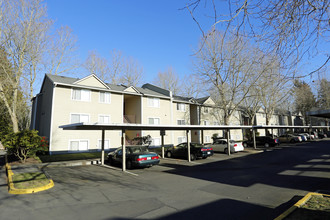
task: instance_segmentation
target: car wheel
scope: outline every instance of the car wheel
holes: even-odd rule
[[[191,154],[190,157],[191,161],[194,161],[196,158],[197,157],[193,154]]]
[[[228,154],[228,148],[225,148],[224,151],[225,154]]]
[[[247,143],[243,143],[243,147],[246,148],[248,147],[248,144]]]
[[[203,156],[202,159],[206,159],[207,157],[208,156]]]
[[[269,143],[265,143],[264,146],[264,147],[268,148],[269,147]]]
[[[126,163],[126,167],[127,169],[131,169],[132,167],[132,162],[131,161],[127,161]]]
[[[171,158],[172,157],[172,153],[169,151],[167,152],[166,153],[166,157]]]
[[[290,143],[294,143],[295,141],[296,140],[292,139],[291,138]]]

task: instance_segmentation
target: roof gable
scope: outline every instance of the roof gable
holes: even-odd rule
[[[215,103],[211,97],[209,95],[208,97],[200,98],[196,100],[201,104],[204,105],[214,106],[215,104]]]
[[[133,86],[129,86],[131,87],[127,87],[124,91],[126,92],[137,93],[139,94],[140,92]]]
[[[88,76],[73,83],[73,84],[82,85],[93,87],[96,87],[106,89],[110,89],[104,82],[95,75],[93,74],[92,74]]]

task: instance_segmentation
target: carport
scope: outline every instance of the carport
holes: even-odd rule
[[[191,131],[196,130],[224,130],[228,133],[227,138],[228,149],[230,149],[229,137],[230,135],[230,130],[239,129],[252,129],[253,133],[254,148],[256,148],[255,130],[260,129],[287,129],[300,128],[309,129],[310,132],[312,128],[329,128],[329,126],[266,126],[224,126],[226,125],[220,126],[216,125],[210,126],[202,125],[152,125],[130,124],[96,124],[74,123],[76,124],[71,124],[60,126],[63,130],[100,130],[102,134],[101,157],[101,164],[104,165],[104,150],[105,130],[122,130],[122,135],[121,139],[123,156],[122,166],[122,170],[126,172],[126,157],[125,134],[126,130],[159,130],[160,132],[161,138],[162,158],[164,158],[164,139],[165,131],[178,130],[184,130],[186,131],[188,151],[188,161],[191,162],[190,153],[190,142],[189,135]],[[230,150],[228,150],[228,155],[230,155]]]
[[[122,170],[125,171],[126,169],[126,155],[125,136],[127,130],[159,130],[160,132],[161,138],[162,158],[164,158],[164,136],[166,131],[181,130],[185,130],[186,132],[188,151],[188,161],[191,162],[190,153],[190,141],[189,136],[191,131],[196,130],[225,130],[230,135],[230,130],[237,129],[252,129],[254,126],[220,126],[216,125],[212,126],[188,125],[184,126],[185,125],[152,125],[130,124],[96,124],[74,123],[76,124],[71,124],[60,126],[63,130],[100,130],[102,134],[101,149],[102,154],[101,159],[101,164],[104,165],[104,150],[105,130],[121,130],[122,132],[121,142],[122,146],[123,157]],[[229,135],[227,135],[227,140],[228,148],[230,148]],[[229,156],[231,151],[228,151]]]

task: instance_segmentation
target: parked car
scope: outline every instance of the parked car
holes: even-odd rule
[[[327,138],[327,134],[322,132],[319,132],[318,135],[320,139]]]
[[[307,141],[307,136],[304,134],[295,134],[293,135],[300,136],[303,142]]]
[[[205,159],[208,157],[213,155],[214,153],[212,147],[202,145],[202,144],[192,142],[191,144],[190,142],[190,158],[192,161],[196,159],[197,158],[201,158]],[[172,157],[187,158],[188,156],[188,146],[186,142],[185,142],[176,146],[168,148],[165,153],[166,157],[170,158]]]
[[[159,156],[158,154],[153,152],[149,152],[148,147],[146,146],[126,146],[126,169],[130,169],[134,167],[148,167],[159,164],[160,160],[159,161]],[[111,165],[120,164],[122,164],[123,157],[122,148],[121,146],[114,151],[109,153],[107,157],[108,161]]]
[[[279,145],[279,141],[278,138],[273,138],[269,136],[256,136],[256,144],[257,146],[272,147],[276,147],[274,146]],[[246,147],[253,147],[253,139],[249,139],[249,140],[243,142],[243,146]]]
[[[290,143],[301,142],[302,140],[300,136],[296,136],[292,134],[286,134],[279,136],[278,139],[280,143],[286,143],[284,142]]]
[[[305,133],[300,133],[308,138],[306,139],[309,140],[313,140],[314,139],[314,135],[313,134]]]
[[[227,154],[228,152],[228,150],[227,139],[215,139],[213,143],[214,144],[207,145],[213,148],[213,151],[219,152],[223,152]],[[241,151],[245,150],[244,149],[242,142],[235,141],[233,140],[229,140],[230,144],[230,152],[233,153]]]

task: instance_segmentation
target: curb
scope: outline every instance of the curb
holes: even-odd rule
[[[7,173],[8,179],[7,177],[8,187],[8,192],[11,194],[30,194],[46,190],[50,189],[50,188],[54,187],[54,183],[52,179],[49,178],[49,182],[47,185],[39,187],[24,189],[16,189],[14,186],[13,180],[12,177],[14,174],[12,170],[11,171],[11,167],[7,162],[7,154],[5,158],[6,162],[6,167]]]
[[[285,218],[298,208],[299,208],[307,202],[311,197],[315,195],[316,196],[330,196],[326,194],[317,193],[313,193],[311,192],[309,193],[300,200],[287,210],[281,214],[281,215],[274,219],[275,220],[283,220]]]

